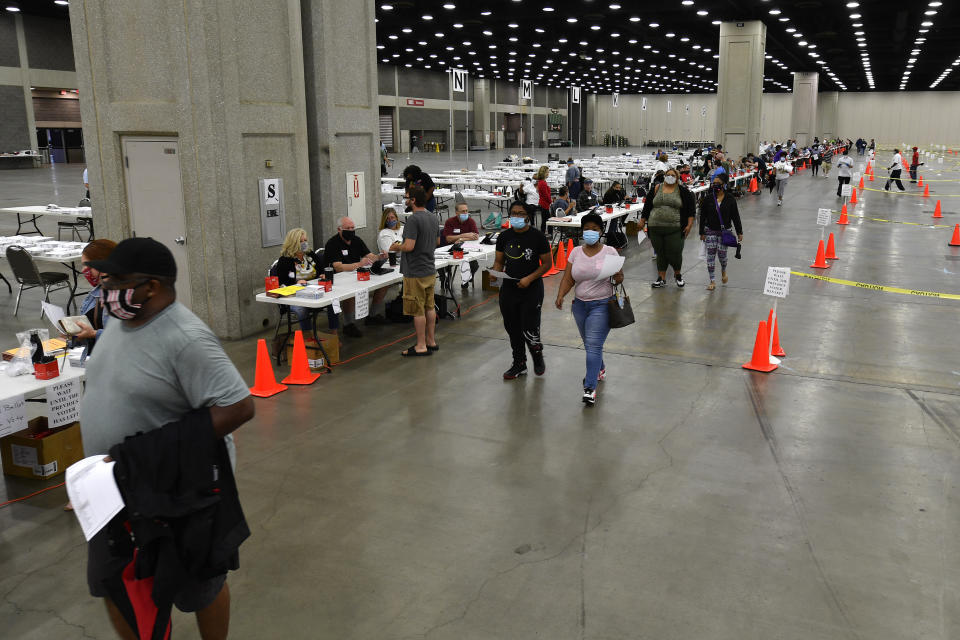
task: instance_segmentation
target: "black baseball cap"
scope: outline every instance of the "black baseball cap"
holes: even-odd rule
[[[166,246],[150,237],[136,237],[123,240],[115,247],[107,259],[98,261],[91,261],[87,263],[90,267],[107,274],[121,274],[138,273],[175,279],[177,274],[177,267],[173,255]]]

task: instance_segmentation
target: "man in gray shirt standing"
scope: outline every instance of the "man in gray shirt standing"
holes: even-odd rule
[[[254,416],[254,405],[247,386],[210,329],[196,315],[175,300],[176,263],[168,248],[149,237],[130,238],[119,243],[107,259],[88,263],[102,273],[102,300],[106,311],[118,320],[107,324],[86,367],[86,390],[80,409],[84,448],[88,455],[107,454],[110,448],[140,431],[147,432],[181,419],[192,410],[208,408],[214,433],[225,440],[232,465],[236,461],[231,432]],[[229,624],[230,597],[225,574],[190,583],[175,595],[174,604],[183,612],[195,612],[201,637],[226,637]],[[113,627],[124,638],[137,637],[117,603],[112,602],[107,584],[121,574],[131,559],[112,553],[107,527],[89,540],[87,575],[91,595],[104,598]]]
[[[401,249],[402,254],[400,270],[403,277],[403,311],[405,315],[413,316],[417,339],[417,343],[400,353],[404,356],[428,356],[438,349],[435,336],[436,313],[434,303],[434,290],[436,282],[436,270],[434,257],[438,236],[438,220],[434,214],[426,210],[427,196],[425,191],[420,185],[409,188],[409,196],[413,204],[413,213],[405,222]]]
[[[572,157],[567,159],[567,166],[568,166],[565,177],[565,182],[571,198],[576,201],[581,188],[580,181],[581,174],[579,168],[575,166]]]

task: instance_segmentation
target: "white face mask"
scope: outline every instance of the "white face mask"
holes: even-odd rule
[[[668,175],[664,177],[664,182],[669,185],[674,185],[677,181],[677,177],[672,175]]]

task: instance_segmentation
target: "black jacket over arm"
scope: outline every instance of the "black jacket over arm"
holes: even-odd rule
[[[696,207],[694,195],[684,186],[678,183],[677,187],[680,193],[682,205],[681,214],[681,229],[685,228],[688,220],[695,217],[696,211]],[[642,221],[646,222],[649,218],[653,208],[653,202],[655,197],[662,185],[662,183],[653,188],[646,196],[641,214]]]
[[[700,211],[699,235],[704,235],[707,229],[714,231],[721,231],[720,217],[717,212],[717,203],[712,193],[703,198]],[[730,229],[732,224],[738,235],[742,235],[742,227],[736,199],[727,193],[719,205],[725,228]]]
[[[110,456],[116,461],[114,476],[124,501],[125,510],[111,522],[111,545],[116,549],[130,548],[131,540],[122,521],[125,514],[137,552],[134,569],[137,579],[153,577],[152,599],[158,610],[153,637],[161,637],[167,626],[174,597],[186,585],[218,576],[239,567],[239,546],[250,534],[241,507],[225,441],[214,433],[209,409],[205,408],[190,413],[181,420],[150,431],[125,438],[123,443],[110,447]]]

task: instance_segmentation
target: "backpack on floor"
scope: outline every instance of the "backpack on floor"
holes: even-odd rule
[[[391,323],[408,323],[412,321],[414,317],[403,314],[403,304],[402,297],[398,297],[385,305],[385,316]]]
[[[482,222],[481,227],[484,229],[500,229],[502,222],[502,214],[496,213],[491,212],[486,219]]]

